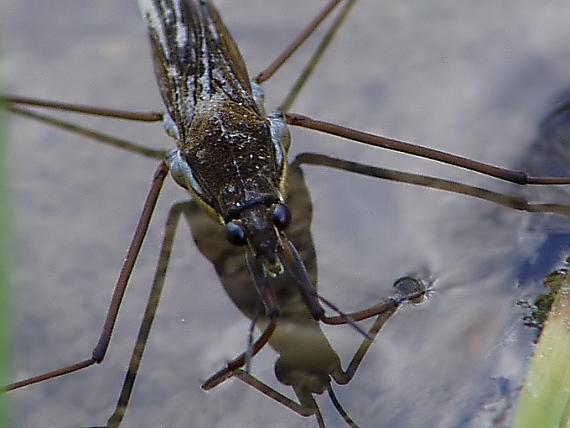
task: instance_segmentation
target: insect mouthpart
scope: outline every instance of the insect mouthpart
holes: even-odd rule
[[[274,255],[273,259],[272,261],[267,258],[264,258],[264,266],[267,272],[270,277],[274,278],[280,275],[284,272],[284,268],[282,263],[280,259]]]

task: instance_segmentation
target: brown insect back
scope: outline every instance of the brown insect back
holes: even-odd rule
[[[254,97],[244,61],[236,45],[214,7],[209,2],[153,2],[141,1],[140,5],[149,28],[156,74],[162,96],[170,116],[166,120],[170,133],[178,138],[179,154],[171,154],[171,166],[177,182],[193,192],[220,219],[228,219],[231,212],[256,203],[283,201],[284,169],[286,154],[281,142],[272,139],[271,123],[264,115],[261,100]],[[281,118],[282,127],[286,126]]]

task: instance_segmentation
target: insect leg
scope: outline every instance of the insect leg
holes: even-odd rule
[[[248,352],[244,352],[234,359],[227,363],[225,367],[210,377],[203,383],[202,388],[205,390],[209,390],[233,376],[235,371],[245,365]],[[254,342],[252,349],[249,353],[253,358],[268,342],[275,329],[277,321],[276,319],[272,318],[260,337]]]
[[[300,415],[305,417],[314,415],[314,410],[302,405],[277,391],[254,376],[239,368],[238,370],[234,371],[233,375],[271,399],[278,402]]]
[[[107,427],[118,427],[122,421],[128,405],[146,345],[155,316],[163,288],[170,258],[173,243],[180,217],[188,207],[188,202],[181,202],[173,205],[170,210],[166,221],[165,232],[161,248],[159,259],[156,266],[152,286],[137,337],[123,385],[115,410],[107,423]]]
[[[4,103],[9,111],[15,106],[19,105],[63,111],[67,112],[106,117],[125,120],[149,122],[155,122],[162,121],[163,117],[162,113],[158,112],[138,112],[123,110],[103,108],[98,107],[52,101],[41,100],[33,98],[19,97],[0,94],[0,108]]]
[[[20,381],[11,384],[4,388],[5,392],[51,379],[86,368],[96,363],[100,363],[103,359],[107,350],[122,300],[131,274],[143,242],[161,189],[168,170],[167,165],[162,161],[155,171],[150,189],[143,207],[143,210],[136,228],[112,296],[111,302],[108,309],[106,319],[98,342],[92,353],[92,357],[68,366]]]
[[[326,155],[311,153],[300,153],[294,160],[291,165],[298,165],[305,164],[333,168],[371,177],[415,185],[464,195],[483,200],[502,206],[521,211],[532,212],[542,212],[553,213],[570,217],[570,205],[547,203],[531,203],[525,198],[518,196],[505,194],[448,180],[373,166],[331,157]]]
[[[317,65],[335,36],[338,30],[344,22],[353,5],[355,4],[355,0],[349,0],[337,16],[335,20],[316,48],[311,57],[300,74],[295,81],[285,98],[278,107],[277,110],[281,112],[287,112],[290,108],[301,91],[308,79],[313,73]]]
[[[312,395],[305,395],[307,402],[305,405],[297,402],[282,394],[250,374],[241,369],[238,369],[232,374],[250,386],[254,388],[271,399],[283,405],[303,417],[307,417],[315,415],[319,428],[325,428],[324,420],[317,404]]]
[[[345,409],[343,408],[335,394],[331,384],[329,383],[327,390],[330,399],[333,405],[338,412],[343,418],[347,424],[351,428],[359,428],[358,426],[352,419]]]
[[[257,75],[254,79],[256,83],[260,84],[269,79],[287,60],[304,42],[318,27],[323,21],[334,9],[342,0],[331,0],[325,7],[294,40],[290,45],[286,47],[282,53],[265,69]],[[350,0],[349,3],[353,3],[355,0]]]
[[[166,155],[166,151],[149,148],[142,145],[108,135],[101,132],[48,116],[27,109],[11,106],[10,111],[21,116],[77,134],[107,145],[136,154],[155,159],[160,160],[164,159]]]
[[[531,176],[524,172],[511,170],[476,161],[449,153],[380,136],[308,117],[303,115],[292,113],[285,113],[287,122],[291,125],[307,128],[344,138],[357,142],[377,147],[409,154],[456,166],[520,185],[557,185],[570,184],[570,177],[539,177]]]
[[[339,370],[331,372],[331,375],[338,384],[346,384],[351,381],[373,342],[373,341],[387,321],[394,315],[399,305],[395,305],[380,313],[377,317],[374,323],[369,330],[368,335],[373,339],[364,338],[361,344],[355,353],[346,371]],[[405,282],[411,289],[406,291],[407,295],[389,300],[396,301],[402,298],[406,300],[414,300],[416,294],[426,293],[424,284],[418,279],[410,277],[404,277],[399,279],[395,282],[394,287],[397,287]]]

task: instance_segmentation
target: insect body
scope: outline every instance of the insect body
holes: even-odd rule
[[[302,286],[310,288],[311,284],[296,250],[283,233],[290,221],[290,214],[285,202],[287,155],[289,144],[289,132],[283,115],[277,112],[266,117],[262,103],[262,91],[255,82],[250,82],[246,67],[237,47],[213,6],[207,1],[139,0],[140,6],[148,26],[156,75],[167,110],[165,117],[165,128],[177,141],[177,149],[170,152],[167,159],[172,175],[178,184],[190,191],[203,207],[225,225],[227,237],[234,245],[247,245],[248,266],[264,301],[267,313],[276,316],[279,310],[274,296],[267,285],[267,275],[280,275],[285,269],[300,280]],[[308,304],[316,318],[321,318],[324,312],[314,297],[305,292]]]

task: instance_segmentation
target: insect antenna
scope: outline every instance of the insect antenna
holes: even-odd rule
[[[338,412],[343,418],[349,427],[354,428],[359,428],[359,426],[355,423],[342,406],[339,401],[335,394],[331,384],[329,383],[327,387],[327,391],[331,400],[335,408]]]

